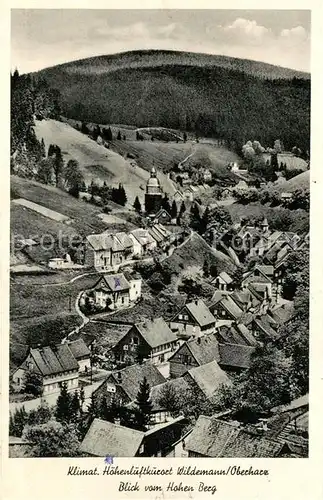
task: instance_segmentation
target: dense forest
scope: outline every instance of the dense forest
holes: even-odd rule
[[[209,136],[225,139],[231,147],[240,152],[243,144],[250,138],[258,140],[265,146],[272,144],[278,136],[289,150],[295,145],[305,151],[309,150],[310,134],[310,79],[297,77],[274,79],[271,73],[255,76],[255,72],[245,72],[227,67],[197,64],[168,64],[165,54],[160,65],[154,54],[153,60],[157,65],[144,64],[135,66],[133,62],[127,66],[124,62],[118,66],[117,55],[112,59],[98,58],[65,64],[44,70],[34,76],[45,78],[51,87],[61,90],[63,114],[70,118],[104,124],[113,123],[131,124],[139,127],[152,126],[159,126],[190,131],[200,136]]]

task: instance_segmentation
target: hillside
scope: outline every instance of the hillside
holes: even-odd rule
[[[123,123],[140,127],[160,126],[172,129],[192,131],[202,136],[219,137],[240,148],[250,137],[259,140],[262,144],[270,146],[279,137],[290,150],[295,144],[303,150],[309,150],[310,118],[310,86],[309,75],[256,62],[215,56],[166,51],[145,51],[86,59],[49,68],[34,74],[35,78],[45,78],[50,86],[60,90],[62,114],[70,118],[98,123]]]
[[[298,190],[309,190],[310,188],[310,171],[308,170],[288,180],[275,185],[275,190],[276,190],[281,193],[282,192],[292,192]]]
[[[48,120],[35,121],[35,130],[38,140],[44,139],[46,150],[50,144],[57,144],[61,149],[65,160],[67,161],[72,158],[78,161],[85,180],[86,184],[90,184],[92,179],[102,185],[104,180],[111,186],[118,186],[120,182],[124,185],[128,199],[129,205],[132,205],[136,196],[143,202],[145,185],[149,177],[149,173],[141,168],[132,166],[130,161],[129,161],[116,152],[99,145],[88,137],[70,126],[69,124],[50,119]],[[173,184],[167,177],[160,173],[159,178],[163,189],[170,194],[174,193],[174,188]],[[149,169],[147,164],[147,170],[151,169],[152,163]]]
[[[169,64],[176,65],[205,67],[221,67],[229,69],[238,70],[257,77],[277,79],[282,78],[310,78],[309,74],[304,72],[256,61],[226,56],[187,52],[163,50],[139,50],[135,51],[119,53],[111,55],[100,56],[78,60],[59,65],[62,68],[68,67],[68,71],[87,74],[90,72],[94,73],[111,72],[125,68],[142,68],[169,65]]]

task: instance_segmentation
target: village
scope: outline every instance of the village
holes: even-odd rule
[[[305,457],[308,451],[308,393],[292,399],[287,394],[281,398],[282,404],[272,405],[271,400],[253,411],[231,403],[246,374],[251,378],[259,363],[261,371],[261,353],[281,345],[288,329],[299,316],[299,303],[294,299],[295,291],[287,295],[296,256],[308,253],[309,243],[308,232],[299,233],[271,228],[266,216],[255,221],[242,218],[237,222],[223,221],[223,208],[239,189],[248,189],[247,185],[221,186],[222,195],[201,211],[199,200],[210,189],[211,173],[209,169],[200,169],[197,187],[190,184],[188,174],[172,174],[179,187],[169,196],[162,189],[157,169],[153,166],[145,186],[144,207],[136,211],[141,227],[89,234],[58,257],[49,256],[46,265],[54,274],[77,272],[71,283],[84,276],[91,277],[91,286],[78,290],[74,306],[82,324],[65,333],[60,343],[53,342],[28,348],[22,361],[10,374],[11,399],[10,406],[12,434],[9,442],[11,456],[28,456],[34,445],[21,435],[31,413],[36,418],[42,412],[78,426],[77,454],[82,456],[179,457]],[[178,266],[176,259],[196,246],[200,249],[187,265]],[[276,383],[270,363],[263,375],[265,384]],[[20,246],[33,250],[34,240],[21,240]],[[228,171],[239,171],[236,164],[228,164]],[[249,172],[240,168],[242,175]]]

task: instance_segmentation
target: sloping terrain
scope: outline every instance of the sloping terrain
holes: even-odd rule
[[[288,180],[275,185],[275,189],[279,192],[292,192],[298,190],[305,190],[310,189],[310,171],[308,170]]]
[[[140,127],[166,127],[170,129],[193,131],[202,136],[217,137],[236,142],[240,147],[250,138],[255,138],[266,146],[271,146],[276,138],[280,138],[289,151],[295,144],[303,150],[309,150],[310,122],[310,86],[309,75],[260,63],[216,56],[167,51],[140,51],[138,52],[96,57],[68,63],[43,70],[33,76],[45,78],[50,86],[60,91],[62,99],[62,114],[70,118],[98,123],[123,123]]]
[[[125,188],[129,204],[132,205],[136,196],[143,200],[145,185],[149,177],[149,173],[141,168],[132,166],[130,162],[117,153],[98,144],[85,135],[79,132],[66,123],[53,120],[36,121],[35,130],[38,140],[44,139],[46,150],[50,144],[57,144],[61,149],[65,160],[67,161],[72,158],[78,161],[87,185],[93,180],[102,185],[105,180],[111,186],[118,186],[120,182]],[[159,178],[163,189],[170,194],[174,193],[174,188],[172,182],[167,177],[160,173]]]

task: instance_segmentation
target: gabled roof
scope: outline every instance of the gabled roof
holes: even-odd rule
[[[242,316],[243,312],[243,311],[238,305],[231,297],[230,295],[226,295],[219,301],[215,304],[213,304],[209,307],[213,307],[218,303],[236,320],[237,320]]]
[[[218,457],[237,458],[253,458],[277,457],[283,447],[283,443],[279,443],[275,441],[267,439],[261,434],[253,434],[240,429],[237,423],[222,421],[212,417],[208,417],[201,415],[198,420],[193,430],[186,440],[186,449],[204,456],[214,458]]]
[[[285,304],[279,307],[274,308],[269,311],[270,314],[275,321],[278,325],[282,325],[292,317],[294,313],[294,307],[293,303],[289,304]]]
[[[78,364],[69,347],[68,344],[59,344],[54,347],[47,346],[42,348],[30,349],[30,355],[34,363],[33,370],[38,371],[42,376],[55,375],[67,371],[78,370]],[[27,362],[28,357],[21,366],[21,368],[28,369]]]
[[[269,277],[272,277],[274,273],[274,266],[272,265],[257,265],[256,264],[255,269],[259,269],[261,273]]]
[[[269,277],[269,276],[264,273],[259,267],[260,266],[256,266],[254,269],[244,274],[243,278],[242,283],[272,283],[272,281]],[[260,274],[256,276],[255,271],[258,270]],[[271,267],[273,266],[269,266],[267,267]]]
[[[90,355],[90,350],[82,338],[73,341],[69,341],[67,344],[76,360],[91,356]]]
[[[104,457],[108,455],[115,457],[135,457],[143,440],[145,433],[141,431],[136,430],[96,418],[93,421],[80,446],[80,451],[98,457]]]
[[[96,289],[98,287],[107,288],[109,291],[114,292],[129,290],[130,286],[129,282],[126,279],[123,273],[117,273],[115,274],[105,274],[96,285]]]
[[[202,327],[216,322],[215,318],[209,309],[206,305],[203,300],[199,299],[199,300],[188,303],[184,306],[197,323]]]
[[[219,358],[220,356],[219,364],[222,366],[237,368],[249,368],[251,356],[255,349],[256,348],[252,346],[233,344],[219,344]]]
[[[216,392],[221,385],[231,385],[231,381],[227,375],[220,367],[216,361],[214,361],[194,368],[188,371],[188,372],[185,376],[189,375],[194,381],[207,398],[211,398]]]
[[[133,242],[132,240],[127,233],[123,232],[119,232],[115,234],[115,237],[120,241],[121,245],[125,248],[132,248],[133,246]]]
[[[244,345],[254,346],[259,345],[257,341],[250,332],[247,327],[243,324],[234,324],[230,326],[224,325],[218,328],[217,336],[218,336],[220,343],[224,343]]]
[[[256,318],[254,321],[255,325],[266,335],[272,340],[277,339],[278,335],[277,331],[273,329],[271,324],[270,323],[268,315],[264,315],[259,318]]]
[[[147,320],[142,322],[135,325],[141,335],[151,348],[154,348],[168,343],[172,343],[177,341],[177,337],[171,330],[162,317],[151,320]]]
[[[139,228],[130,232],[131,235],[136,238],[137,241],[143,246],[147,245],[148,244],[155,243],[155,240],[151,235],[148,230],[140,228]]]
[[[166,380],[157,368],[151,363],[147,362],[142,364],[135,364],[124,368],[120,370],[113,371],[108,377],[107,380],[113,378],[115,382],[119,384],[132,402],[135,400],[143,378],[146,377],[147,381],[151,388],[156,385],[163,384]],[[106,382],[104,380],[103,386]]]
[[[231,284],[233,280],[232,279],[225,271],[222,271],[212,282],[212,283],[216,281],[214,280],[217,280],[217,278],[221,278],[225,283],[230,284]]]
[[[161,208],[157,213],[155,217],[158,218],[165,213],[166,214],[171,218],[171,217],[170,213],[166,210],[167,209]]]
[[[215,335],[206,335],[186,342],[182,345],[186,345],[190,351],[193,357],[199,365],[202,365],[210,362],[214,360],[219,361],[219,355],[218,342]],[[177,352],[181,349],[182,346],[180,346]],[[174,354],[170,359],[177,353]]]
[[[95,234],[89,235],[85,238],[95,251],[104,250],[110,250],[115,252],[124,250],[124,247],[115,235],[107,233],[100,234]]]

